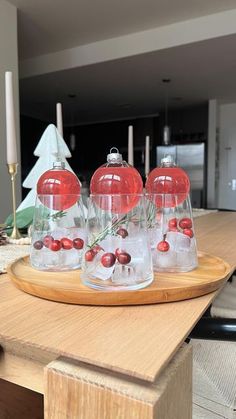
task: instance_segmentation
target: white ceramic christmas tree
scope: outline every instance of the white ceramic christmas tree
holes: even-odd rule
[[[65,162],[65,168],[73,172],[73,171],[66,159],[67,158],[72,156],[64,140],[59,133],[55,125],[51,124],[46,128],[34,152],[34,155],[39,157],[39,158],[26,178],[23,183],[23,187],[32,189],[21,203],[17,209],[17,212],[24,209],[35,205],[36,193],[36,188],[37,182],[40,176],[47,170],[51,169],[53,166],[53,162],[60,160]]]

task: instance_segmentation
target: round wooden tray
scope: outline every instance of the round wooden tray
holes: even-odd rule
[[[159,303],[178,301],[198,297],[216,290],[222,285],[229,276],[231,271],[229,264],[217,257],[200,252],[198,253],[199,265],[197,269],[187,273],[156,273],[155,278],[152,284],[146,288],[135,291],[100,291],[91,289],[83,285],[80,279],[80,270],[61,272],[44,272],[36,270],[29,265],[29,257],[24,257],[17,260],[7,267],[7,271],[8,275],[16,286],[23,291],[38,297],[59,302],[87,305],[137,305]]]

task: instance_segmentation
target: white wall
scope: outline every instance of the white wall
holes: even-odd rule
[[[209,101],[208,139],[208,159],[207,176],[208,180],[207,185],[207,204],[208,208],[216,208],[230,210],[236,210],[236,126],[236,103],[223,103],[214,99]]]
[[[219,177],[218,200],[218,207],[222,209],[236,210],[236,103],[231,103],[229,104],[222,104],[219,108]]]
[[[208,113],[208,133],[207,156],[207,208],[217,208],[217,178],[216,174],[217,168],[217,135],[219,121],[218,120],[218,103],[216,99],[209,100]]]
[[[16,123],[18,154],[19,169],[16,179],[16,185],[17,203],[19,203],[21,199],[20,159],[19,123],[19,104],[18,81],[18,60],[17,37],[17,11],[15,7],[4,0],[0,0],[0,223],[4,222],[7,215],[12,212],[11,184],[6,165],[6,140],[5,117],[5,71],[9,70],[13,72],[14,86],[14,96]]]

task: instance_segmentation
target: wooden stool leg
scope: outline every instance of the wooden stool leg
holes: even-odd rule
[[[147,382],[100,368],[62,358],[52,361],[45,369],[45,419],[144,419],[192,419],[192,353],[190,345],[183,345],[154,383]]]

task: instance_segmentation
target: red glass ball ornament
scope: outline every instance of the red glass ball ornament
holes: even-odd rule
[[[73,173],[66,169],[65,169],[63,164],[59,165],[54,165],[54,168],[43,173],[39,179],[37,185],[37,193],[43,205],[54,210],[61,211],[69,208],[74,205],[77,201],[80,194],[80,184],[78,179]]]
[[[96,170],[92,177],[90,185],[90,190],[92,195],[98,195],[97,197],[93,197],[94,202],[101,208],[107,211],[111,211],[117,214],[126,213],[136,206],[140,198],[134,195],[142,194],[143,188],[143,184],[141,176],[135,168],[127,164],[122,158],[117,149],[115,153],[111,151],[107,158],[107,163]]]
[[[107,267],[112,267],[115,263],[116,259],[115,255],[112,253],[107,253],[103,254],[103,255],[101,259],[101,263],[103,266],[109,268]]]
[[[190,189],[190,182],[188,177],[184,170],[170,163],[163,164],[163,165],[152,170],[148,176],[147,180],[145,185],[147,194],[154,195],[155,193],[155,203],[157,207],[162,207],[166,208],[175,207],[181,204],[187,197],[189,193]]]
[[[157,246],[157,250],[159,250],[161,252],[167,252],[169,250],[170,246],[168,242],[164,240],[160,242],[159,242]]]

